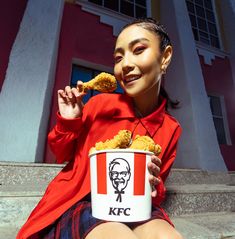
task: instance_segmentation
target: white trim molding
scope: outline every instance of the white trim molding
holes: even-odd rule
[[[113,36],[117,36],[123,27],[127,24],[135,19],[135,18],[128,16],[107,8],[91,3],[86,0],[76,0],[76,4],[80,5],[82,8],[82,10],[93,14],[96,15],[100,16],[100,22],[104,23],[113,27]],[[148,17],[152,16],[151,15],[151,0],[146,0],[147,14]]]
[[[229,54],[223,51],[216,48],[214,48],[205,44],[204,44],[197,42],[196,41],[196,46],[198,54],[203,57],[204,61],[204,63],[208,65],[212,65],[212,60],[216,59],[215,58],[215,57],[226,58],[224,57],[229,57]]]
[[[123,27],[124,26],[129,22],[131,22],[134,18],[121,14],[112,10],[107,9],[101,6],[96,5],[89,2],[85,0],[77,0],[76,3],[80,5],[81,5],[83,11],[84,11],[100,16],[100,22],[104,23],[113,27],[113,35],[116,36],[117,36]]]
[[[78,58],[73,58],[72,63],[73,64],[74,64],[85,67],[100,71],[103,71],[113,74],[113,69],[112,67],[108,67],[104,65],[99,64],[88,61]]]

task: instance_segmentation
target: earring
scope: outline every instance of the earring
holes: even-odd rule
[[[162,74],[166,74],[166,67],[164,66],[161,67]]]

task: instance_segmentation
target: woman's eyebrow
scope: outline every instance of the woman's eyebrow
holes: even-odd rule
[[[141,42],[145,41],[150,42],[149,39],[145,38],[139,38],[137,39],[136,39],[132,41],[128,44],[130,48],[131,47],[135,45],[135,44]]]
[[[134,46],[135,44],[143,41],[150,42],[147,38],[140,38],[136,39],[130,42],[128,45],[130,48]],[[125,50],[121,47],[117,48],[114,50],[114,55],[118,52],[123,53],[124,51]]]

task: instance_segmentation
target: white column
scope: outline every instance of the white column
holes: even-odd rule
[[[39,0],[41,1],[28,0],[27,6],[16,38],[11,52],[6,76],[0,96],[0,161],[29,162],[41,162],[43,159],[43,154],[49,115],[52,90],[53,89],[59,37],[62,14],[63,12],[64,0]]]
[[[174,48],[174,53],[172,62],[167,73],[166,88],[172,98],[180,100],[181,104],[181,108],[170,112],[180,121],[183,129],[183,133],[180,142],[177,159],[176,160],[175,167],[191,168],[196,168],[213,171],[222,171],[226,170],[225,164],[220,152],[212,117],[206,92],[200,64],[192,32],[185,1],[171,0],[161,0],[161,21],[166,27],[172,40]]]

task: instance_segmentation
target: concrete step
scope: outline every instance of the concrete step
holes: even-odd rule
[[[187,216],[173,217],[172,220],[177,230],[183,235],[184,239],[235,239],[235,213],[207,213],[203,214],[199,214],[195,217],[196,216]],[[20,227],[14,226],[0,226],[0,239],[14,239]]]
[[[10,186],[8,187],[0,186],[0,226],[2,226],[6,227],[11,226],[16,227],[23,224],[26,220],[28,217],[30,213],[37,204],[41,198],[44,192],[44,189],[40,189],[40,187],[35,187],[35,188],[23,186],[19,186]]]
[[[64,164],[53,164],[31,163],[15,163],[1,162],[0,160],[0,185],[16,185],[28,183],[32,182],[40,184],[48,184],[57,174],[64,166]],[[235,172],[210,172],[197,169],[179,169],[173,168],[170,173],[165,185],[178,184],[224,184],[235,185]]]
[[[196,169],[179,169],[173,168],[170,173],[167,179],[166,184],[166,185],[179,184],[183,185],[186,184],[224,184],[235,185],[235,172],[213,172]]]
[[[20,227],[8,226],[1,226],[0,224],[0,239],[15,239],[16,237],[17,232],[19,231]]]
[[[190,233],[190,228],[194,228],[192,235],[200,236],[196,232],[200,233],[199,227],[202,227],[204,224],[199,224],[199,218],[204,218],[206,223],[206,218],[212,222],[216,221],[212,216],[218,217],[223,226],[223,221],[234,221],[235,203],[235,172],[228,173],[212,172],[190,169],[173,169],[170,174],[166,183],[167,189],[167,199],[164,206],[171,217],[173,217],[176,224],[182,230],[187,229]],[[14,233],[25,221],[42,196],[48,184],[64,166],[55,164],[39,164],[29,163],[25,164],[19,163],[0,163],[0,239],[14,238],[10,232]],[[1,237],[2,233],[10,233],[8,237]],[[194,237],[197,238],[223,238],[221,237]],[[205,232],[211,233],[211,229],[205,229]],[[184,234],[190,239],[189,234]],[[230,234],[223,234],[228,237]],[[195,224],[193,227],[190,223]],[[189,226],[186,226],[187,222]]]
[[[49,182],[53,179],[64,166],[63,164],[52,164],[30,163],[16,163],[0,162],[0,185],[4,186],[17,185],[24,185],[32,183],[35,185],[43,185],[43,187],[46,187]]]
[[[206,213],[202,214],[183,216],[177,217],[173,217],[172,220],[176,228],[184,237],[184,239],[235,239],[235,212],[228,213]]]
[[[176,185],[172,184],[167,186],[167,196],[163,206],[169,214],[173,216],[182,215],[201,213],[210,212],[228,212],[235,211],[235,186],[231,186],[220,184],[196,184]]]
[[[163,205],[170,216],[188,215],[197,213],[218,212],[230,212],[235,211],[235,186],[231,186],[220,184],[216,185],[210,184],[209,185],[205,184],[200,185],[198,184],[189,184],[187,185],[168,185],[167,198]],[[4,186],[5,185],[0,186],[0,225],[7,225],[12,224],[16,226],[23,223],[43,195],[45,189],[43,185],[35,184],[29,183],[31,184]]]

